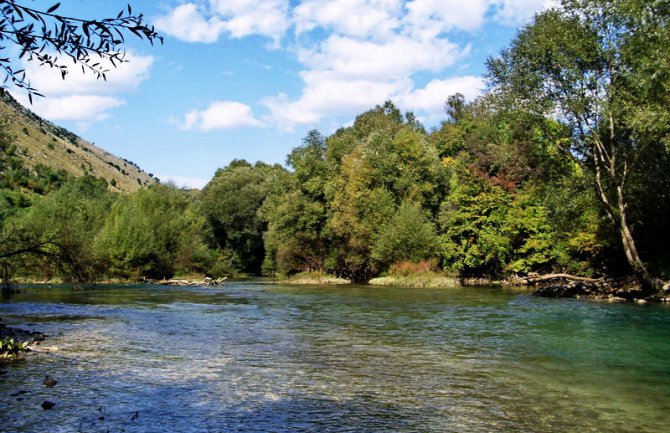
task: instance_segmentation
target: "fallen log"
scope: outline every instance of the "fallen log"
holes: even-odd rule
[[[604,280],[604,278],[594,278],[578,276],[564,273],[554,273],[550,274],[547,274],[535,276],[531,276],[524,278],[520,278],[520,283],[526,285],[534,285],[538,283],[543,282],[554,280],[565,280],[578,282],[591,283],[596,283],[600,282]]]
[[[227,277],[220,278],[214,279],[208,277],[201,281],[196,281],[177,279],[168,279],[156,280],[145,278],[143,278],[139,281],[142,283],[155,285],[170,286],[189,287],[204,286],[208,287],[217,286],[223,286]]]

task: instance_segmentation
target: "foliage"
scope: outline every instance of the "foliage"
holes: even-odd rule
[[[263,233],[266,229],[266,222],[260,217],[259,212],[266,198],[272,189],[274,177],[281,177],[286,171],[278,165],[272,166],[261,163],[252,165],[245,161],[236,160],[224,169],[218,170],[214,177],[202,191],[202,208],[212,232],[212,246],[226,252],[232,262],[233,267],[239,272],[254,274],[260,273],[264,258]]]
[[[80,281],[86,281],[96,275],[96,265],[91,248],[91,237],[104,222],[105,212],[113,199],[105,182],[88,175],[66,184],[58,190],[44,197],[36,197],[32,206],[7,220],[3,232],[4,247],[1,255],[10,259],[13,266],[24,269],[23,274],[30,274],[32,269],[48,274],[59,273],[65,278]]]
[[[364,281],[377,274],[390,264],[381,259],[382,255],[390,256],[389,242],[385,246],[386,251],[381,255],[372,255],[372,249],[375,241],[379,236],[381,228],[387,225],[402,202],[407,201],[415,202],[432,213],[437,211],[442,191],[444,172],[436,151],[426,140],[425,133],[408,119],[403,117],[392,104],[388,103],[359,117],[348,131],[339,131],[337,144],[341,145],[340,140],[344,135],[356,139],[350,152],[340,158],[339,176],[335,177],[327,196],[330,206],[329,226],[332,231],[337,247],[333,249],[328,265],[337,275],[357,281]]]
[[[0,358],[13,358],[19,355],[21,351],[26,351],[28,347],[28,344],[24,342],[16,341],[12,338],[2,338],[0,341]]]
[[[187,264],[192,258],[184,257],[185,242],[195,242],[192,238],[185,239],[181,236],[193,234],[192,221],[186,220],[185,215],[190,203],[187,193],[171,187],[162,185],[156,185],[129,196],[120,196],[112,205],[101,229],[95,239],[94,246],[97,256],[106,263],[108,274],[127,278],[144,276],[152,278],[166,278],[174,275],[177,264]],[[190,251],[199,250],[197,243]]]
[[[437,256],[438,246],[438,235],[434,224],[418,204],[404,201],[398,208],[393,216],[384,224],[380,228],[375,238],[371,253],[371,257],[386,265],[401,262],[419,262]]]
[[[46,10],[39,10],[12,0],[4,0],[0,5],[0,42],[4,51],[14,44],[20,51],[17,59],[13,61],[9,52],[0,59],[0,67],[5,71],[5,82],[9,80],[18,87],[25,88],[32,102],[32,95],[40,95],[38,89],[32,88],[26,78],[24,70],[12,64],[21,59],[34,60],[50,67],[58,69],[64,79],[68,72],[67,60],[80,65],[83,71],[90,71],[98,78],[106,79],[106,62],[114,66],[125,61],[123,46],[126,34],[131,33],[140,38],[145,39],[152,44],[156,41],[162,42],[162,37],[155,32],[153,27],[144,24],[142,14],[134,15],[130,5],[113,17],[98,19],[85,19],[65,16],[57,13],[61,3],[56,3]]]
[[[456,161],[450,165],[451,176],[449,194],[442,206],[440,221],[444,236],[442,240],[442,257],[446,266],[468,276],[478,275],[497,276],[501,274],[512,254],[511,233],[506,223],[507,212],[513,199],[512,194],[469,171],[462,161]]]
[[[646,290],[653,290],[660,285],[650,275],[640,253],[639,235],[635,231],[632,214],[645,211],[634,209],[633,191],[637,188],[648,191],[657,190],[665,186],[657,177],[643,175],[653,161],[649,156],[665,152],[670,130],[667,90],[670,86],[670,76],[667,72],[668,12],[667,2],[658,1],[620,0],[613,2],[601,0],[565,0],[561,9],[548,11],[536,16],[533,22],[519,33],[508,49],[504,50],[499,58],[488,60],[490,84],[501,101],[538,116],[554,116],[571,133],[568,139],[556,141],[562,151],[585,171],[591,172],[602,209],[618,232],[629,265]]]

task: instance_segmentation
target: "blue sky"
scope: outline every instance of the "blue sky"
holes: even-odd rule
[[[46,95],[29,108],[46,118],[73,131],[106,150],[132,161],[163,180],[173,179],[180,186],[202,187],[218,168],[226,166],[233,158],[282,164],[292,148],[298,145],[310,129],[319,129],[325,136],[352,122],[355,116],[390,98],[402,111],[413,111],[428,128],[436,126],[444,118],[443,105],[448,96],[459,91],[470,100],[481,92],[485,58],[497,54],[535,13],[552,3],[546,0],[188,0],[130,1],[135,12],[140,12],[165,38],[163,45],[153,46],[128,36],[128,62],[109,72],[107,81],[96,81],[92,75],[81,75],[75,67],[64,82],[57,71],[35,65],[25,65],[32,84]],[[59,12],[73,16],[100,17],[114,16],[127,2],[88,0],[64,0]],[[27,106],[27,97],[16,90],[13,94]],[[36,0],[36,7],[55,3]]]

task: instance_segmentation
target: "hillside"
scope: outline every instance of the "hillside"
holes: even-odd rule
[[[15,138],[18,153],[27,169],[39,164],[58,169],[64,169],[76,177],[86,174],[105,179],[108,183],[110,190],[118,192],[133,192],[144,186],[156,183],[157,179],[145,172],[132,162],[118,157],[84,140],[67,130],[41,118],[20,104],[7,92],[0,89],[0,118],[9,120],[11,133]]]

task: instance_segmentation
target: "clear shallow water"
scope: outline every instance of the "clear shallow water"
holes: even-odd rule
[[[38,354],[26,361],[10,364],[0,376],[0,431],[5,432],[376,432],[667,432],[670,425],[670,307],[654,305],[609,304],[536,298],[511,290],[476,288],[452,289],[423,289],[277,286],[252,283],[231,283],[222,288],[104,287],[88,290],[34,288],[0,300],[0,315],[6,323],[50,334],[45,345],[59,347],[58,352]],[[41,385],[46,373],[59,379],[54,389]],[[49,412],[39,408],[44,399],[57,403]]]

